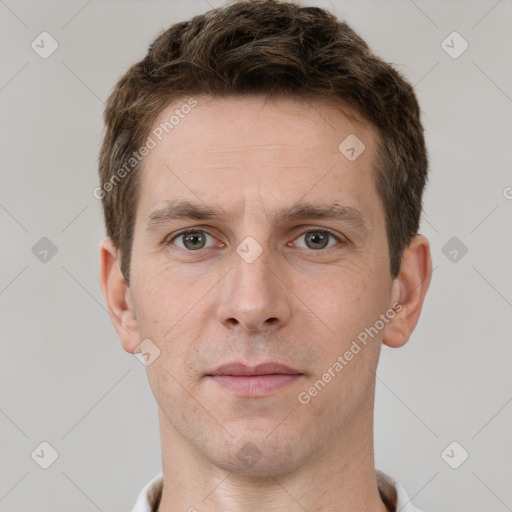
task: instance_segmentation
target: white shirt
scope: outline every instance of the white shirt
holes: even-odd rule
[[[408,497],[404,489],[398,482],[388,475],[380,470],[376,470],[376,477],[380,495],[383,501],[392,512],[420,512],[412,503]],[[163,473],[160,473],[145,485],[139,494],[132,512],[155,512],[156,508],[155,505],[159,503],[163,485]]]

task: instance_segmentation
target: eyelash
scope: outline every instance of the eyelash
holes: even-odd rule
[[[173,245],[172,242],[181,236],[183,236],[192,233],[205,233],[214,238],[211,234],[204,230],[195,228],[196,229],[188,229],[181,231],[174,235],[170,238],[166,238],[163,243],[164,246]],[[299,234],[296,238],[298,238],[308,233],[319,233],[328,234],[338,242],[341,243],[346,243],[346,240],[342,239],[337,235],[329,230],[323,228],[321,229],[313,229],[309,228]],[[323,249],[313,250],[311,249],[312,252],[316,252],[318,253],[326,251],[335,247],[334,246]],[[199,249],[195,251],[183,249],[180,247],[177,248],[189,252],[199,252],[203,249]]]

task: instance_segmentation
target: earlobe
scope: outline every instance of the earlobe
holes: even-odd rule
[[[399,276],[393,281],[392,296],[392,304],[398,303],[395,316],[387,326],[383,338],[383,344],[395,348],[405,345],[418,322],[425,296],[431,282],[432,265],[429,242],[424,235],[416,235],[404,251]]]
[[[102,292],[114,327],[120,339],[122,345],[125,350],[130,353],[134,353],[137,348],[140,344],[140,338],[131,292],[127,285],[119,265],[118,252],[113,242],[110,238],[106,237],[100,242],[100,283]]]

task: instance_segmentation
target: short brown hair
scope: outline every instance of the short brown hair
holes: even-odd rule
[[[178,99],[203,94],[215,97],[250,94],[264,94],[270,97],[293,96],[332,100],[352,107],[379,131],[379,155],[375,167],[376,190],[384,205],[391,274],[394,279],[399,273],[403,251],[418,232],[422,206],[422,194],[427,181],[428,160],[418,102],[412,87],[396,69],[376,56],[361,37],[331,13],[316,7],[304,7],[281,0],[254,0],[236,2],[171,26],[151,44],[144,59],[132,66],[117,83],[107,102],[104,117],[106,128],[99,161],[100,190],[107,234],[120,252],[122,274],[129,284],[130,260],[142,165],[136,161],[115,183],[113,179],[144,143],[155,119],[164,108]]]

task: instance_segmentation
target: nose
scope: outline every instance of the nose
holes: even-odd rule
[[[269,332],[279,329],[288,323],[290,316],[290,290],[286,282],[286,278],[282,270],[280,271],[270,257],[269,251],[266,247],[259,256],[252,261],[241,256],[237,253],[233,253],[233,265],[223,281],[220,297],[220,304],[217,310],[218,320],[225,326],[231,329],[235,327],[252,332]]]

